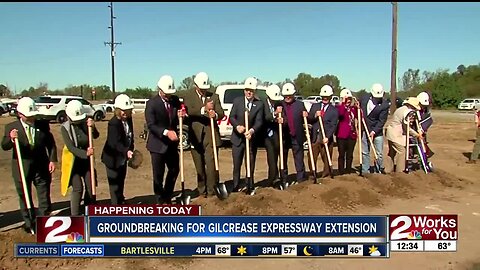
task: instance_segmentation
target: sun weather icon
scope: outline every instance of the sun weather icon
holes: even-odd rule
[[[66,243],[74,243],[85,242],[84,238],[82,237],[84,236],[79,233],[75,232],[71,232],[67,237]]]
[[[410,232],[407,237],[409,239],[422,239],[422,237],[420,233],[418,231],[414,230]]]
[[[369,252],[370,256],[372,256],[376,257],[381,256],[381,253],[376,246],[372,245],[373,246],[369,247]]]
[[[243,255],[247,253],[247,251],[246,247],[243,247],[243,245],[237,248],[237,253],[243,256]]]

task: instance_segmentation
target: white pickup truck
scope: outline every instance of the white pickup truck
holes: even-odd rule
[[[221,85],[217,87],[215,93],[219,95],[220,102],[225,114],[223,118],[217,121],[219,128],[220,136],[222,140],[230,140],[231,135],[233,131],[233,128],[230,122],[229,117],[233,104],[234,99],[240,96],[244,96],[244,84],[239,84],[237,85]],[[266,98],[266,86],[257,86],[256,94],[259,98],[264,99]]]
[[[303,100],[304,104],[305,104],[305,108],[309,111],[312,105],[315,103],[321,102],[322,99],[321,96],[309,96]],[[332,96],[331,103],[333,105],[338,105],[341,101],[339,97],[337,96]]]

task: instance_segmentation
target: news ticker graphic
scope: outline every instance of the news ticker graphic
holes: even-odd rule
[[[231,248],[235,245],[251,246],[249,250],[253,253],[257,245],[270,245],[282,248],[291,245],[297,248],[301,245],[314,245],[305,249],[322,254],[324,245],[354,245],[363,246],[372,244],[377,245],[381,253],[381,246],[388,245],[388,251],[424,252],[429,251],[451,252],[457,250],[458,228],[458,215],[406,215],[372,216],[201,216],[201,207],[194,205],[183,206],[171,205],[166,206],[152,205],[125,205],[119,206],[97,205],[89,207],[85,217],[37,217],[37,243],[65,243],[69,244],[96,243],[110,247],[110,243],[124,244],[129,243],[176,245],[186,244],[199,245],[225,245]]]
[[[414,252],[434,251],[445,252],[457,251],[458,227],[458,215],[389,215],[389,226],[391,251],[399,252],[403,251]]]
[[[111,243],[115,242],[128,243],[221,243],[229,244],[240,243],[270,243],[274,244],[297,243],[387,243],[388,229],[386,216],[180,216],[138,216],[134,218],[127,216],[88,216],[88,243]]]
[[[123,244],[114,243],[94,244],[89,243],[79,244],[21,244],[15,244],[15,257],[84,257],[88,258],[93,257],[221,257],[225,258],[229,257],[233,258],[244,257],[282,257],[286,258],[293,257],[317,258],[321,257],[344,258],[389,258],[389,244],[370,244],[295,244],[282,245],[266,244],[174,244],[159,244],[155,243]]]

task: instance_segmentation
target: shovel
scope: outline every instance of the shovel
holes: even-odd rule
[[[88,158],[90,158],[90,177],[92,192],[93,201],[96,201],[96,186],[95,167],[95,162],[94,155],[92,155]],[[89,126],[88,129],[89,148],[93,148],[93,127]]]
[[[22,183],[23,192],[24,196],[24,202],[25,202],[28,213],[28,217],[31,222],[35,221],[34,220],[32,215],[32,211],[34,211],[34,209],[32,209],[30,198],[28,194],[28,190],[26,181],[25,176],[24,168],[23,167],[23,163],[21,155],[20,146],[18,142],[18,138],[15,138],[14,141],[17,157],[18,164],[20,175],[20,179]],[[35,234],[35,233],[32,227],[30,230],[31,234]]]
[[[251,177],[250,162],[250,140],[246,138],[246,148],[245,152],[246,158],[246,167],[247,173],[246,171],[247,184],[248,188],[247,189],[247,194],[251,195],[255,195],[255,190],[253,180]],[[249,129],[249,123],[248,125],[249,119],[249,112],[247,107],[245,110],[245,130],[248,131]]]
[[[332,161],[330,152],[328,148],[328,143],[324,143],[325,151],[326,153],[329,166],[330,175],[332,179],[334,178],[333,173],[332,165]],[[324,129],[322,116],[319,116],[319,121],[320,127],[322,134],[322,138],[326,138],[325,131]]]
[[[180,148],[180,167],[181,187],[181,191],[180,204],[185,205],[189,205],[190,203],[190,196],[187,196],[185,192],[184,173],[183,144],[183,115],[179,118],[180,134],[179,138]],[[182,109],[183,111],[183,106]]]
[[[216,143],[214,120],[213,118],[210,118],[210,120],[212,143],[214,157],[215,169],[216,184],[215,189],[216,195],[220,200],[224,200],[228,198],[229,194],[225,184],[220,182],[219,172],[218,157]]]
[[[407,120],[406,141],[406,145],[405,162],[405,167],[404,172],[407,173],[409,172],[409,166],[408,161],[409,163],[410,149],[410,142],[409,138],[410,130],[410,117],[411,116],[407,115]]]
[[[318,182],[317,177],[316,166],[313,156],[312,144],[311,143],[310,134],[309,132],[307,118],[303,116],[306,135],[308,145],[308,149],[310,158],[311,166],[313,171],[314,183],[317,184]]]
[[[362,151],[362,130],[361,125],[362,127],[361,120],[361,108],[359,102],[357,104],[357,128],[358,130],[357,135],[359,154],[359,159],[360,167],[359,165],[360,170],[359,171],[359,176],[363,176],[362,167],[363,160]],[[358,99],[354,98],[356,102],[358,101],[356,100]]]
[[[279,188],[281,189],[279,190],[284,190],[288,188],[288,184],[284,178],[283,176],[284,170],[284,161],[283,156],[284,158],[283,149],[283,130],[282,125],[283,124],[279,123],[279,145],[280,165],[280,178],[281,182]],[[278,117],[279,118],[283,117],[282,116],[282,112],[279,112]]]

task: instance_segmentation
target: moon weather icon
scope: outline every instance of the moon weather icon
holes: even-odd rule
[[[305,246],[303,250],[304,255],[308,256],[312,256],[313,248],[310,246]]]

